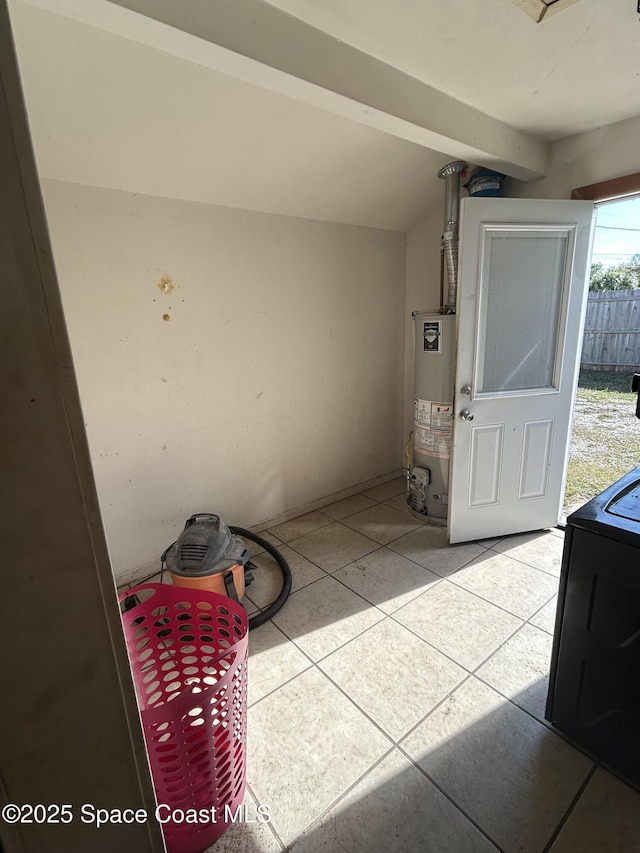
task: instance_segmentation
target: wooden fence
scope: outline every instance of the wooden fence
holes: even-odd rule
[[[582,369],[632,372],[640,370],[640,289],[628,291],[590,292],[588,299],[581,363]]]

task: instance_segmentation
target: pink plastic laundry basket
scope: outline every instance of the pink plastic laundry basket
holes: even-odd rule
[[[247,663],[248,625],[246,613],[241,605],[220,594],[162,584],[146,584],[134,590],[140,603],[122,613],[125,633],[150,761],[161,821],[175,814],[163,827],[168,853],[195,853],[211,845],[225,831],[243,800],[246,772]],[[188,810],[198,810],[198,822],[185,822],[181,816]],[[121,593],[121,602],[133,593]]]

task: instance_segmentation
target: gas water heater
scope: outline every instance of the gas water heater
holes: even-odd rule
[[[415,383],[413,437],[413,460],[408,469],[408,502],[413,511],[438,523],[444,524],[447,516],[448,491],[453,411],[453,371],[455,348],[456,316],[452,314],[414,312],[415,336]]]
[[[407,502],[414,512],[436,523],[445,524],[448,512],[449,469],[453,421],[454,373],[459,233],[460,178],[468,166],[464,161],[453,161],[439,170],[438,177],[445,180],[445,206],[444,229],[441,240],[441,255],[440,310],[432,312],[413,312],[415,328],[415,378],[412,458],[407,444]],[[445,299],[445,276],[447,286]]]

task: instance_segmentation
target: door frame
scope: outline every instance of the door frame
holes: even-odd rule
[[[598,202],[611,201],[640,193],[640,172],[595,183],[575,188],[571,190],[571,199],[578,200],[587,200]]]
[[[596,210],[601,203],[620,201],[636,196],[640,196],[640,171],[626,175],[578,187],[572,188],[571,193],[571,200],[593,200]],[[564,512],[566,485],[566,476],[563,491],[563,509],[558,526],[561,529],[565,530],[567,517]],[[573,432],[573,421],[575,414],[575,404],[573,406],[569,437],[569,451]],[[578,386],[577,381],[573,395],[577,395]],[[585,284],[588,290],[590,281],[586,280]]]

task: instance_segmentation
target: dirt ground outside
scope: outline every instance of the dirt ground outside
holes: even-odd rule
[[[619,373],[587,371],[581,371],[574,414],[565,498],[564,511],[567,515],[592,498],[640,463],[640,421],[635,416],[636,396],[630,392],[631,375]]]

